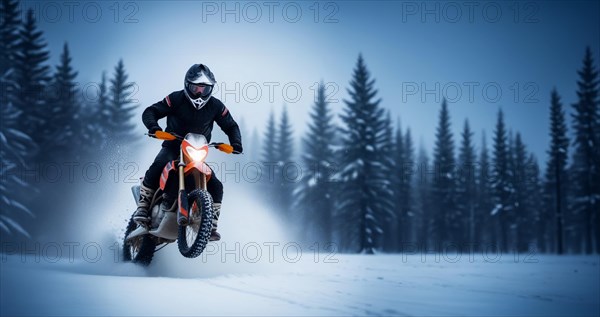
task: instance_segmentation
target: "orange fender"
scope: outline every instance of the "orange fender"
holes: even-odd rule
[[[198,171],[206,176],[206,181],[207,181],[211,178],[212,172],[209,166],[204,162],[196,161],[197,162],[192,161],[186,165],[184,169],[184,173],[186,176],[194,169],[198,170]]]

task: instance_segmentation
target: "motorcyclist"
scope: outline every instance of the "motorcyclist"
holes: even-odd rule
[[[235,153],[243,152],[240,129],[227,108],[220,100],[212,96],[216,81],[214,75],[206,65],[200,64],[195,64],[190,67],[185,76],[183,90],[173,92],[160,101],[146,108],[142,116],[142,120],[150,135],[162,130],[158,123],[159,119],[167,117],[167,123],[166,132],[171,132],[184,137],[187,133],[203,134],[210,143],[213,125],[215,121],[227,135]],[[147,223],[150,219],[149,206],[154,195],[159,186],[159,179],[163,168],[170,161],[178,159],[181,140],[163,141],[162,148],[145,174],[140,191],[140,197],[137,210],[133,213],[133,220],[140,224]],[[210,241],[220,241],[220,235],[217,231],[217,224],[220,214],[223,192],[223,186],[214,173],[207,183],[207,189],[213,199],[214,218]],[[174,201],[172,197],[164,195],[165,201]]]

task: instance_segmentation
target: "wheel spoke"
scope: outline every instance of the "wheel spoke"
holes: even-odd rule
[[[141,239],[138,237],[129,242],[129,248],[132,259],[135,259],[139,253],[139,252],[141,245]]]
[[[201,210],[195,201],[194,203],[193,201],[190,215],[190,223],[186,227],[186,240],[189,245],[193,245],[198,236],[201,222]]]
[[[191,236],[192,230],[190,230],[190,225],[186,226],[186,240],[189,246],[190,245],[193,243],[193,236]]]
[[[186,227],[186,240],[188,243],[188,245],[190,245],[194,243],[198,235],[199,226],[193,223],[192,223],[187,226]]]

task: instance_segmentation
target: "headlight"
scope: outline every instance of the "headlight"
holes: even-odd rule
[[[193,161],[203,161],[207,155],[207,153],[206,149],[203,148],[199,150],[192,147],[193,146],[187,146],[186,149],[187,153]]]

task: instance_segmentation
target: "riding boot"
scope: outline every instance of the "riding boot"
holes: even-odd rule
[[[138,202],[138,206],[137,210],[133,213],[133,219],[136,223],[140,224],[144,224],[150,221],[150,215],[148,210],[152,201],[156,189],[154,189],[147,187],[142,183],[140,190],[140,197]]]
[[[213,214],[214,216],[212,222],[212,226],[211,235],[209,240],[212,241],[218,241],[221,239],[221,235],[217,232],[217,227],[220,214],[221,207],[221,203],[213,203]]]

